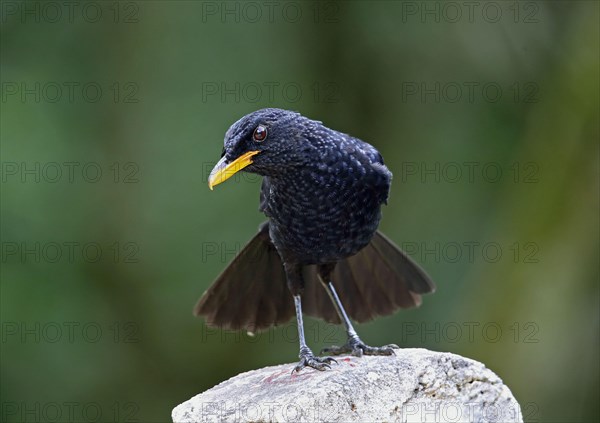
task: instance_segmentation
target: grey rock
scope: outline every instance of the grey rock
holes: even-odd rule
[[[298,373],[290,374],[295,364],[287,364],[263,368],[240,374],[204,392],[177,406],[171,414],[175,423],[194,422],[378,422],[523,422],[519,405],[508,388],[498,376],[479,362],[449,353],[434,352],[423,349],[398,349],[395,356],[361,357],[341,356],[331,370],[321,372],[307,368]]]

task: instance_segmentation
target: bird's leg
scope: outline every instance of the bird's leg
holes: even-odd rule
[[[298,372],[305,367],[310,367],[322,371],[331,368],[330,363],[338,361],[330,357],[318,357],[314,355],[312,351],[307,345],[305,339],[303,325],[303,321],[300,295],[294,295],[294,300],[295,304],[298,328],[298,332],[300,347],[299,356],[300,360],[291,373],[295,371]]]
[[[284,265],[286,273],[287,284],[289,289],[292,294],[294,299],[297,322],[299,342],[300,349],[299,354],[300,361],[291,372],[298,372],[307,366],[321,371],[330,368],[330,363],[337,361],[330,357],[318,357],[314,355],[312,351],[307,345],[305,340],[303,324],[303,318],[301,300],[301,295],[304,285],[304,281],[302,275],[302,269],[300,265],[289,264],[284,261]]]
[[[325,353],[335,355],[350,353],[355,356],[370,355],[394,355],[394,348],[400,348],[394,344],[386,345],[382,347],[372,347],[365,344],[358,336],[346,312],[343,307],[335,289],[331,282],[325,283],[320,275],[320,280],[327,291],[334,305],[336,310],[346,329],[348,340],[346,344],[342,346],[333,346],[322,350],[321,353]]]

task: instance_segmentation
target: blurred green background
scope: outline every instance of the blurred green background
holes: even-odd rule
[[[357,327],[365,342],[449,351],[481,361],[503,378],[521,404],[526,421],[598,421],[599,304],[598,273],[599,6],[597,1],[479,2],[469,7],[460,2],[195,2],[191,1],[93,2],[1,2],[1,138],[2,174],[1,383],[2,421],[169,421],[172,407],[240,372],[297,359],[295,322],[253,337],[209,330],[190,313],[196,300],[265,219],[257,210],[260,179],[252,176],[238,176],[210,192],[205,179],[220,154],[224,132],[240,116],[262,107],[289,108],[370,142],[380,150],[395,178],[381,228],[430,272],[439,289],[419,307]],[[313,349],[345,341],[342,330],[307,319],[307,340]]]

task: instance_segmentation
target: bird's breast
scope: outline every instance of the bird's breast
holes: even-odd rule
[[[315,264],[336,261],[355,254],[369,243],[378,226],[381,216],[381,204],[386,200],[389,187],[389,179],[352,170],[341,172],[326,168],[319,168],[309,171],[298,172],[291,177],[275,180],[271,179],[266,203],[265,212],[270,219],[270,235],[275,245],[283,256],[290,260],[305,264]]]

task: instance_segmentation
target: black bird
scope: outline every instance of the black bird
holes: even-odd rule
[[[435,286],[425,272],[377,229],[381,216],[381,205],[386,204],[392,177],[379,152],[368,143],[328,128],[318,121],[311,120],[295,112],[279,109],[267,108],[248,114],[232,125],[227,132],[221,158],[210,174],[208,184],[211,189],[241,170],[263,176],[259,208],[269,219],[260,226],[258,233],[236,257],[198,301],[193,313],[206,317],[207,324],[227,329],[255,331],[286,322],[296,314],[300,344],[300,361],[294,370],[298,371],[307,366],[324,371],[334,359],[315,356],[305,343],[302,312],[332,323],[343,323],[349,337],[345,346],[328,348],[322,351],[334,355],[345,353],[373,355],[393,355],[394,344],[379,347],[368,346],[359,338],[350,320],[361,322],[392,313],[399,308],[407,308],[420,305],[422,294],[435,291]]]

